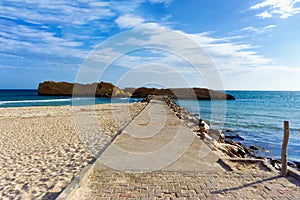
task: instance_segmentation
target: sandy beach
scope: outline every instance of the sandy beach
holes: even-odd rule
[[[92,113],[96,114],[99,125],[107,140],[112,139],[119,129],[126,125],[130,121],[147,105],[143,103],[133,103],[131,104],[114,104],[112,108],[110,104],[105,104],[83,107],[77,107],[75,111],[69,106],[33,107],[7,108],[0,109],[0,199],[50,199],[61,192],[62,189],[68,185],[72,178],[79,174],[83,167],[93,160],[93,156],[86,147],[77,133],[78,128],[74,119],[74,113],[83,113],[87,114]]]

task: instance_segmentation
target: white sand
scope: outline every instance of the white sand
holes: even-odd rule
[[[88,127],[87,123],[95,123],[84,116],[92,116],[95,114],[99,124],[97,126],[103,130],[105,135],[105,140],[110,140],[117,132],[122,127],[134,118],[146,104],[138,103],[132,104],[113,104],[113,107],[107,104],[98,105],[86,107],[76,107],[75,111],[69,106],[47,107],[36,107],[6,108],[0,109],[0,199],[45,199],[53,197],[69,184],[73,177],[79,174],[82,169],[94,158],[81,140],[89,135],[83,136],[77,131],[82,127]],[[74,119],[79,114],[80,117]],[[86,118],[87,121],[81,120]]]

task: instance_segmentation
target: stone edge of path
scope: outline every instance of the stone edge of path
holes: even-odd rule
[[[287,172],[288,176],[290,176],[294,178],[299,181],[300,181],[300,172],[295,169],[288,166],[288,170],[287,168],[288,172],[288,174]]]
[[[90,175],[94,170],[94,162],[93,164],[89,164],[83,168],[83,169],[78,176],[74,178],[71,182],[60,194],[56,199],[57,200],[66,200],[71,198],[76,192],[79,189],[84,185],[85,185]]]

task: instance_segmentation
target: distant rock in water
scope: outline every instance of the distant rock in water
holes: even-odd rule
[[[83,84],[63,82],[46,81],[39,84],[38,94],[42,96],[85,96],[108,97],[126,97],[141,98],[145,98],[152,95],[168,96],[174,99],[179,99],[202,100],[236,100],[232,95],[221,92],[211,90],[203,88],[173,88],[168,89],[146,88],[145,87],[139,88],[126,88],[123,90],[116,86],[110,83],[104,82],[88,84]]]
[[[73,96],[71,95],[78,96],[87,96],[106,97],[110,98],[111,97],[127,97],[131,96],[131,94],[113,85],[114,84],[104,82],[88,84],[82,84],[63,82],[46,81],[44,82],[39,84],[38,90],[38,94],[42,96]]]
[[[234,100],[236,99],[232,95],[221,92],[215,91],[209,89],[203,88],[171,88],[167,89],[147,88],[143,87],[141,88],[125,88],[124,91],[132,94],[132,97],[140,98],[144,98],[150,95],[155,95],[168,96],[174,99],[178,99],[205,100]]]

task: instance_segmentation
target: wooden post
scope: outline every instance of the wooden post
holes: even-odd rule
[[[281,174],[284,178],[285,177],[287,176],[287,149],[289,137],[289,123],[288,121],[284,121],[284,134],[282,146],[282,152],[281,157],[282,165]]]

